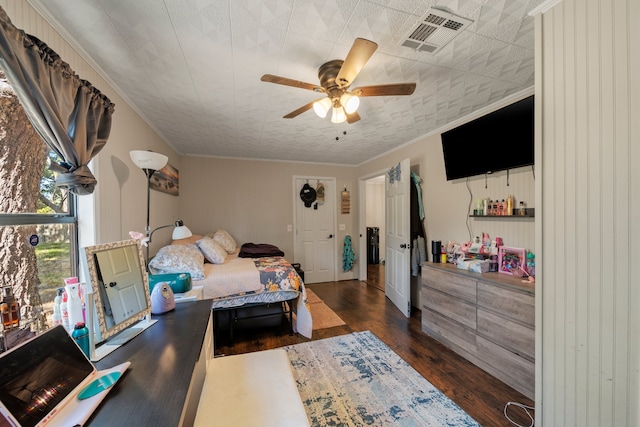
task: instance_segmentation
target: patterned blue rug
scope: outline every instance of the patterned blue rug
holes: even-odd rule
[[[387,346],[369,331],[365,331],[286,347],[300,395],[312,426],[398,426],[409,427],[478,426],[480,425],[452,401],[438,390]]]

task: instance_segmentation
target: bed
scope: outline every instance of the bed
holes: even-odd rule
[[[150,271],[154,274],[189,272],[193,280],[193,286],[202,286],[204,299],[211,299],[213,312],[225,312],[229,317],[229,334],[233,338],[233,327],[240,318],[249,319],[259,322],[263,316],[265,320],[274,312],[255,308],[284,306],[289,319],[291,333],[296,332],[311,339],[312,321],[303,281],[293,266],[282,256],[271,256],[241,257],[243,247],[238,247],[226,232],[223,238],[219,238],[220,231],[206,236],[193,236],[187,239],[182,239],[162,248],[149,264]],[[237,316],[241,309],[245,314],[253,309],[253,316]],[[253,256],[262,253],[248,251]],[[264,252],[263,255],[268,255],[272,252]]]

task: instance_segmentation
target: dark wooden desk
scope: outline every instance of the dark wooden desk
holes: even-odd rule
[[[130,367],[90,418],[88,424],[94,426],[168,426],[193,425],[206,370],[207,361],[213,357],[213,338],[211,310],[211,301],[203,300],[177,304],[176,310],[154,317],[158,322],[96,364],[97,369],[106,369],[127,361],[132,362]]]

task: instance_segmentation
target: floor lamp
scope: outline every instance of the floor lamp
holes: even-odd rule
[[[150,184],[151,178],[156,171],[161,169],[168,163],[168,157],[162,154],[143,150],[132,150],[130,154],[131,159],[137,167],[143,170],[147,178],[147,199],[146,222],[145,232],[146,254],[145,261],[148,272],[149,254],[149,246],[153,233],[160,229],[175,226],[172,236],[174,240],[190,237],[193,233],[179,220],[172,224],[159,227],[153,230],[150,229]]]

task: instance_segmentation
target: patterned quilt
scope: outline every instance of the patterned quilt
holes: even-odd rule
[[[290,263],[281,257],[264,257],[254,259],[254,262],[260,274],[260,280],[263,285],[265,292],[269,292],[290,290],[294,290],[302,292],[303,285],[300,277]]]

